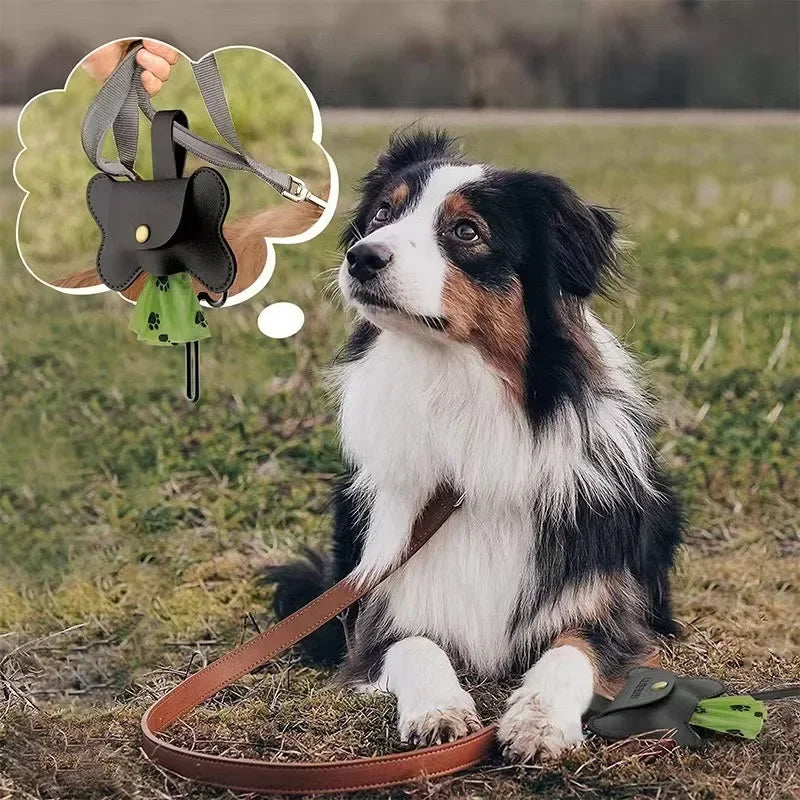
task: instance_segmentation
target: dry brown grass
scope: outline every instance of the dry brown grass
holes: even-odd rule
[[[75,672],[90,670],[92,649],[103,649],[107,644],[71,646],[65,641],[57,654],[36,642],[4,665],[7,706],[0,717],[1,771],[12,796],[39,798],[153,798],[216,797],[221,795],[163,773],[142,761],[135,734],[138,719],[148,704],[220,647],[176,645],[166,651],[169,664],[147,674],[120,695],[103,697],[102,690],[62,690],[54,703],[36,679],[45,680],[51,659],[70,661]],[[799,704],[771,704],[764,734],[754,743],[718,737],[701,753],[637,746],[636,742],[608,744],[596,740],[555,768],[509,766],[498,759],[466,775],[368,796],[424,798],[528,797],[701,798],[791,798],[800,787]],[[259,675],[243,680],[214,699],[187,724],[181,723],[170,732],[172,742],[230,756],[315,761],[373,755],[399,750],[390,701],[332,688],[321,675],[286,658]],[[772,653],[766,660],[758,646],[741,647],[740,631],[712,632],[699,621],[687,626],[682,643],[667,647],[668,665],[684,674],[713,674],[726,680],[734,691],[800,679],[799,665]],[[493,717],[501,707],[508,686],[472,686],[485,719]],[[7,695],[13,685],[16,698]]]

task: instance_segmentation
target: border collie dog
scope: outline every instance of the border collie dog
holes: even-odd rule
[[[319,663],[341,663],[341,676],[361,690],[383,690],[397,696],[399,735],[410,744],[433,744],[462,736],[480,727],[473,699],[459,682],[458,671],[482,678],[516,674],[522,677],[499,723],[498,738],[510,758],[552,760],[582,741],[582,718],[595,691],[612,695],[629,668],[657,658],[657,634],[674,634],[667,579],[681,531],[680,511],[650,446],[651,417],[630,356],[588,308],[587,300],[617,274],[617,224],[609,210],[583,202],[569,186],[554,176],[467,162],[444,132],[415,131],[396,134],[360,187],[360,202],[342,239],[346,254],[338,275],[341,292],[360,320],[333,369],[339,397],[341,442],[348,472],[334,491],[333,553],[272,569],[276,611],[282,618],[352,571],[363,580],[399,563],[414,521],[436,487],[447,482],[466,494],[463,505],[413,558],[368,595],[344,622],[333,621],[305,643],[305,654]]]

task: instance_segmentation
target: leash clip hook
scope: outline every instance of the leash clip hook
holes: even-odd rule
[[[280,194],[285,198],[297,203],[308,201],[323,209],[327,207],[326,202],[309,191],[304,181],[291,174],[289,176],[291,183],[289,189],[283,190]]]

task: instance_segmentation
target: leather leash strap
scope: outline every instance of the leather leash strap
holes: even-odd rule
[[[374,789],[404,783],[422,776],[437,777],[461,771],[484,761],[493,750],[495,727],[489,726],[473,734],[450,743],[387,756],[332,762],[276,762],[232,758],[194,751],[171,744],[157,735],[222,689],[266,663],[324,625],[373,589],[421,548],[461,504],[462,497],[450,487],[440,487],[414,522],[408,553],[399,564],[366,585],[358,585],[348,576],[311,602],[263,633],[233,650],[186,679],[151,706],[141,720],[142,748],[149,759],[164,768],[183,777],[227,789],[252,792],[292,794],[327,793]]]

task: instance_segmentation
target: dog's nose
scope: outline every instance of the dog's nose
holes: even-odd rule
[[[361,282],[365,282],[375,277],[377,273],[388,265],[392,257],[391,251],[383,245],[364,242],[360,242],[352,246],[346,253],[346,257],[348,264],[348,271],[350,275]]]

